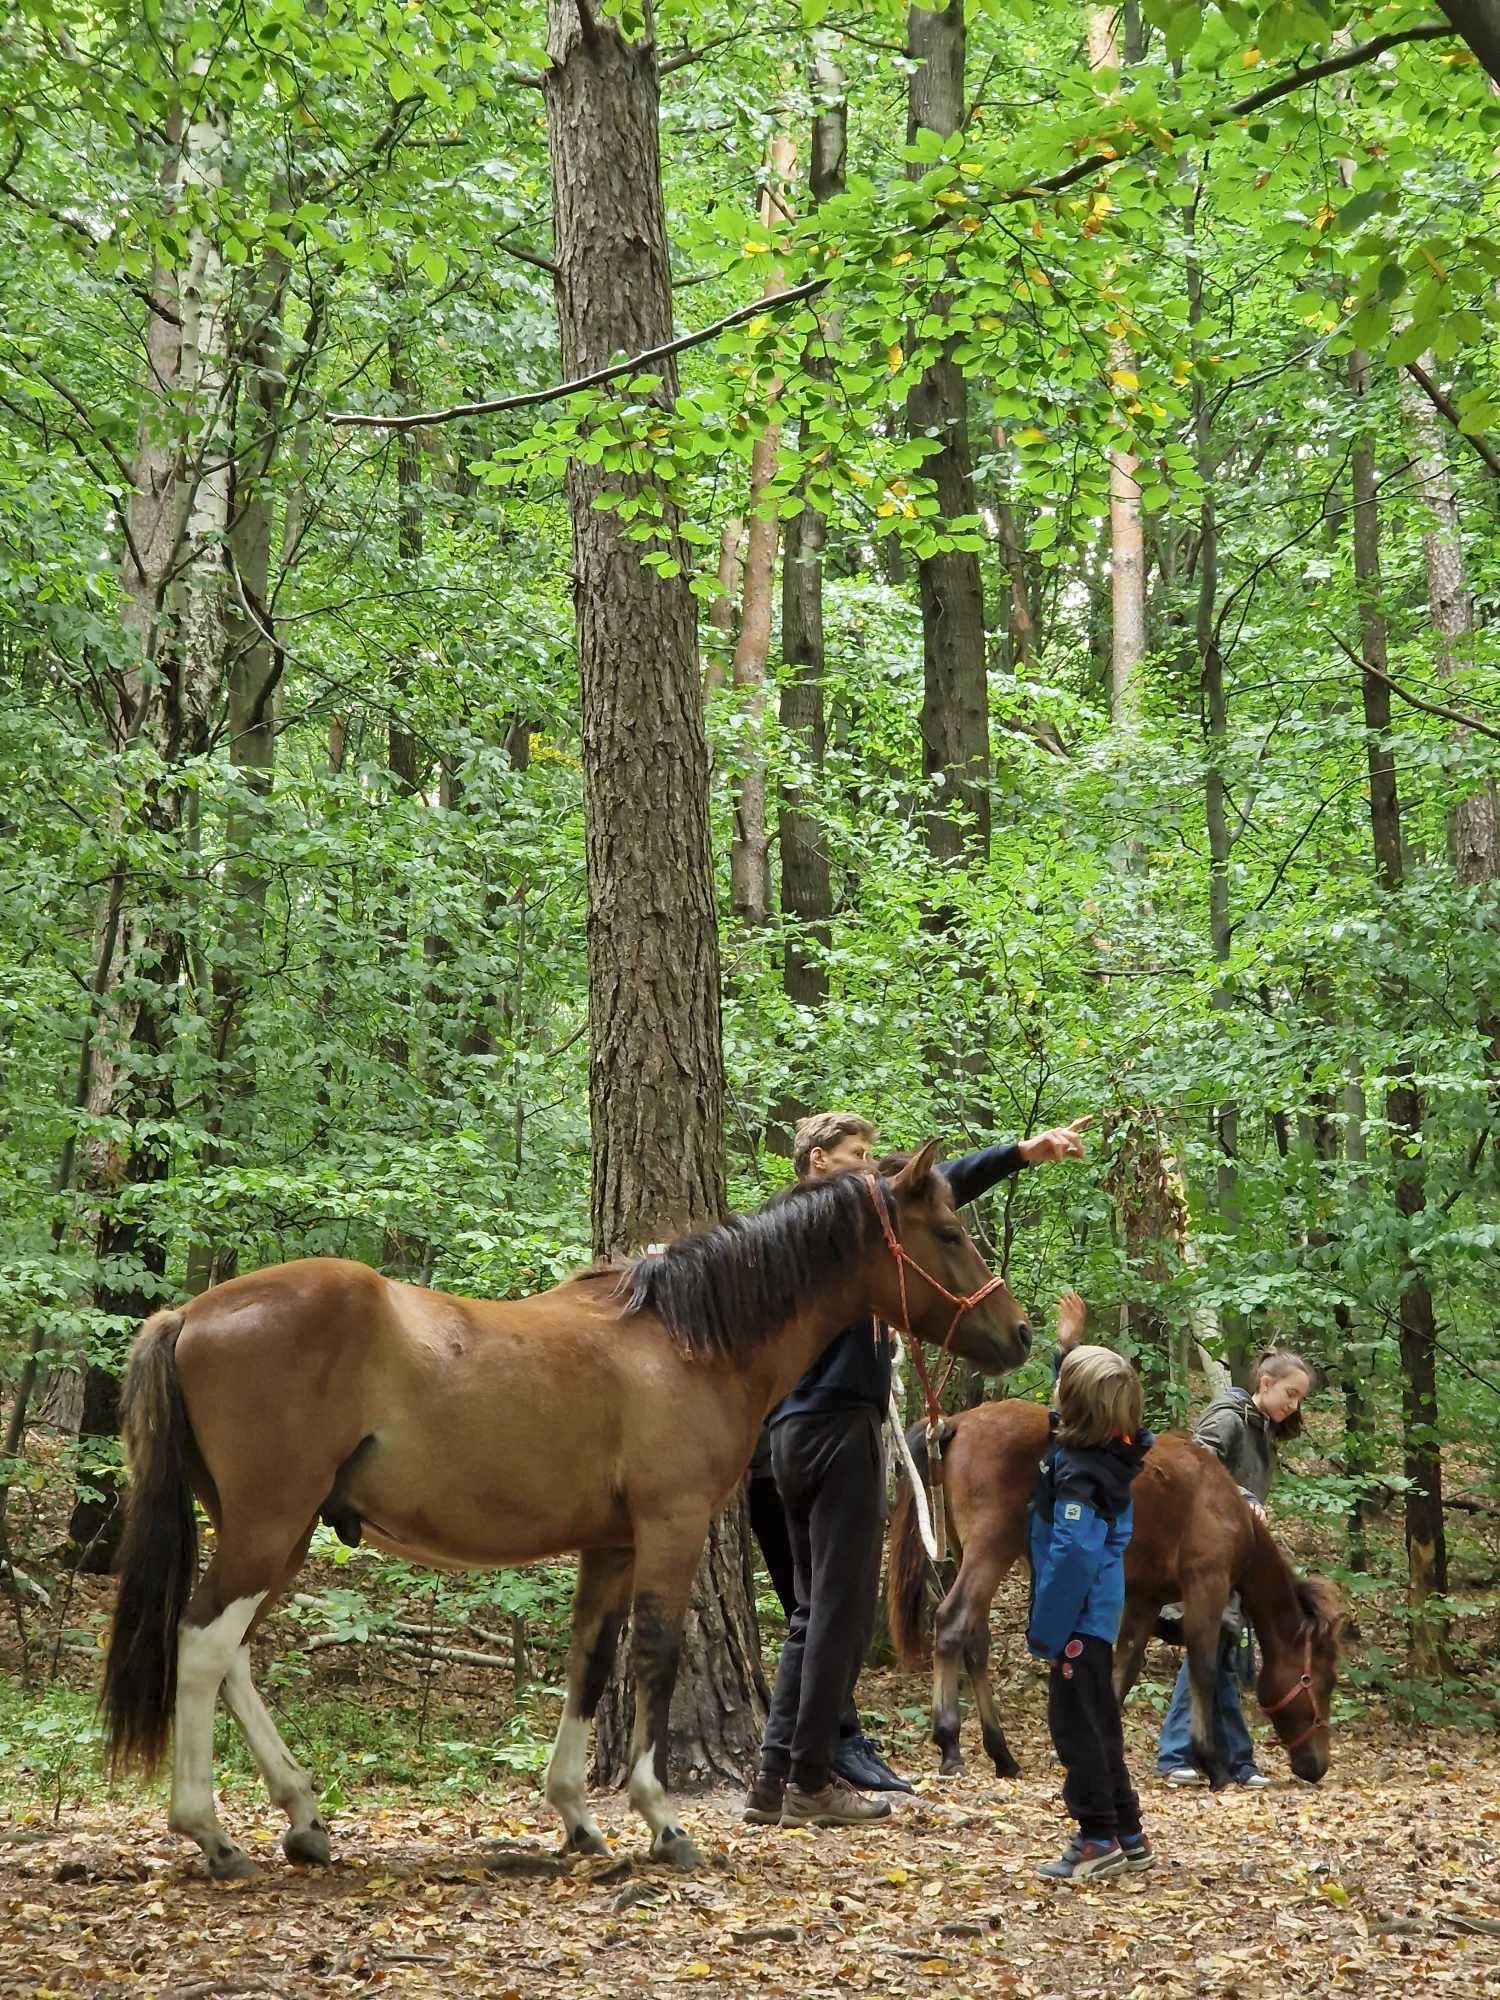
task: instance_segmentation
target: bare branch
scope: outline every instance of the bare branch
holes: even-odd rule
[[[1473,716],[1440,703],[1429,702],[1411,693],[1389,674],[1377,668],[1350,647],[1334,629],[1325,627],[1327,633],[1358,668],[1384,684],[1404,702],[1424,712],[1449,721],[1500,743],[1500,730],[1490,726]]]
[[[577,378],[534,391],[417,414],[398,416],[338,413],[328,419],[336,427],[362,427],[396,431],[441,424],[465,418],[544,404],[643,369],[711,340],[724,331],[760,315],[776,312],[814,297],[826,289],[830,281],[821,277],[771,298],[759,298],[703,328]]]

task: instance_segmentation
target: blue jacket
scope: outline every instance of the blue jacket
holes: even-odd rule
[[[892,1382],[893,1335],[886,1327],[866,1317],[840,1333],[766,1421],[773,1426],[791,1418],[857,1407],[872,1407],[883,1416],[889,1404]],[[955,1206],[960,1207],[985,1192],[998,1181],[1018,1173],[1025,1163],[1016,1144],[997,1144],[941,1164],[938,1169],[948,1181]]]
[[[1053,1436],[1041,1462],[1029,1518],[1029,1550],[1032,1573],[1032,1599],[1028,1630],[1028,1648],[1043,1658],[1057,1659],[1072,1636],[1093,1636],[1112,1643],[1117,1639],[1124,1605],[1123,1561],[1134,1523],[1129,1488],[1154,1440],[1149,1431],[1093,1449],[1076,1449],[1058,1444],[1053,1412]]]

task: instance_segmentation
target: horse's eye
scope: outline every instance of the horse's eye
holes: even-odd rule
[[[963,1238],[961,1230],[954,1228],[944,1228],[938,1232],[940,1241],[948,1245],[956,1247],[962,1244]]]

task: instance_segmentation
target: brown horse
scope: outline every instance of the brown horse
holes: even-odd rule
[[[1221,1621],[1230,1592],[1237,1589],[1262,1653],[1257,1693],[1299,1779],[1321,1781],[1329,1762],[1329,1704],[1336,1673],[1341,1621],[1337,1592],[1325,1579],[1296,1577],[1263,1522],[1252,1513],[1221,1460],[1180,1434],[1158,1438],[1132,1488],[1133,1529],[1125,1560],[1126,1602],[1116,1657],[1116,1688],[1122,1703],[1138,1676],[1147,1644],[1165,1604],[1181,1600],[1190,1678],[1194,1760],[1218,1789],[1228,1778],[1215,1757],[1211,1720]],[[960,1659],[968,1672],[981,1720],[984,1746],[1001,1778],[1018,1774],[996,1712],[988,1671],[988,1614],[1000,1581],[1026,1548],[1028,1505],[1049,1432],[1048,1410],[1023,1401],[998,1401],[967,1410],[945,1426],[941,1478],[950,1530],[962,1553],[957,1579],[935,1612],[932,1733],[945,1775],[960,1769],[958,1684]],[[887,1595],[890,1630],[900,1659],[910,1667],[922,1660],[928,1566],[909,1489],[894,1514]],[[925,1477],[924,1429],[918,1426],[908,1438]]]
[[[637,1691],[629,1792],[652,1832],[652,1855],[692,1867],[697,1853],[670,1813],[663,1785],[669,1710],[686,1602],[711,1519],[743,1477],[760,1423],[840,1330],[868,1315],[895,1322],[904,1295],[916,1337],[944,1343],[991,1374],[1019,1365],[1031,1332],[1004,1282],[991,1277],[959,1221],[930,1144],[891,1180],[852,1174],[792,1190],[756,1212],[624,1265],[584,1273],[528,1301],[486,1304],[398,1283],[352,1261],[307,1259],[233,1279],[145,1322],[132,1351],[122,1399],[133,1481],[103,1696],[112,1760],[153,1766],[163,1754],[175,1708],[170,1826],[198,1841],[216,1878],[254,1872],[217,1822],[212,1773],[213,1711],[220,1687],[290,1828],[282,1843],[291,1860],[326,1863],[330,1848],[310,1777],[295,1764],[251,1682],[248,1641],[303,1562],[317,1519],[415,1561],[448,1568],[497,1567],[579,1550],[565,1706],[545,1783],[573,1851],[608,1851],[584,1800],[588,1732],[629,1610]],[[195,1493],[218,1530],[213,1557],[196,1583]]]

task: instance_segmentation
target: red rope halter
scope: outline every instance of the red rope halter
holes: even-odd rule
[[[862,1175],[887,1246],[895,1260],[898,1276],[901,1322],[899,1330],[905,1338],[925,1397],[929,1426],[937,1423],[941,1416],[940,1398],[958,1358],[948,1351],[963,1316],[1004,1284],[1003,1275],[993,1275],[971,1295],[961,1296],[948,1289],[912,1258],[898,1237],[880,1193],[879,1181],[873,1174]],[[956,1308],[939,1350],[948,1362],[935,1386],[930,1379],[918,1342],[911,1329],[907,1295],[906,1272],[908,1267]]]
[[[1295,1738],[1282,1746],[1289,1753],[1297,1748],[1319,1729],[1326,1726],[1327,1718],[1320,1714],[1313,1686],[1311,1651],[1311,1633],[1305,1637],[1304,1667],[1298,1678],[1281,1698],[1274,1703],[1260,1703],[1263,1713],[1270,1717],[1289,1706],[1299,1695],[1306,1694],[1312,1710],[1312,1722]]]

